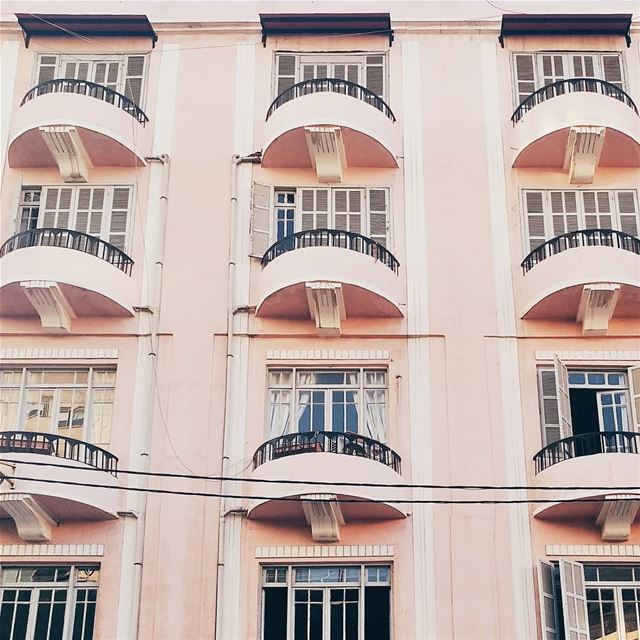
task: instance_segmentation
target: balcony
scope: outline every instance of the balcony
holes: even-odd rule
[[[536,475],[534,481],[534,487],[561,487],[552,492],[539,489],[535,490],[535,498],[542,500],[554,499],[558,501],[541,505],[535,512],[535,516],[547,520],[590,520],[600,528],[603,540],[622,541],[628,539],[632,524],[639,521],[640,491],[638,484],[640,470],[640,434],[635,432],[609,431],[587,433],[564,438],[545,447],[534,456]],[[636,488],[613,492],[614,487],[634,487]],[[579,490],[561,489],[572,486],[583,487]]]
[[[123,251],[99,238],[68,229],[38,228],[16,234],[0,246],[0,315],[7,317],[40,317],[43,327],[54,332],[69,332],[72,319],[88,316],[133,317],[134,286],[130,276],[133,262]]]
[[[258,448],[253,458],[254,471],[251,478],[276,481],[284,478],[299,481],[295,484],[263,483],[250,483],[249,517],[257,520],[307,522],[311,528],[314,540],[327,542],[339,540],[340,526],[348,522],[394,519],[406,516],[399,501],[407,499],[406,488],[394,489],[391,485],[401,482],[401,460],[397,453],[378,441],[353,433],[312,431],[287,434],[266,442]],[[339,482],[358,483],[377,483],[380,487],[335,486]],[[380,495],[388,499],[390,495],[399,502],[380,502]],[[307,484],[327,482],[335,484],[324,485]],[[274,498],[264,499],[265,493]]]
[[[314,319],[319,332],[328,335],[340,333],[341,321],[346,317],[375,317],[397,318],[403,315],[400,306],[401,287],[398,276],[399,264],[395,257],[382,245],[360,234],[329,229],[318,229],[300,232],[284,238],[272,245],[263,256],[256,315],[265,318]]]
[[[12,121],[9,138],[8,162],[11,168],[58,167],[64,180],[68,182],[85,182],[92,167],[120,167],[145,165],[145,156],[150,155],[150,131],[144,127],[149,119],[140,108],[127,97],[111,89],[89,81],[69,79],[55,79],[37,85],[26,94]]]
[[[263,167],[298,168],[314,167],[319,180],[325,182],[341,182],[343,169],[350,167],[397,168],[398,132],[394,128],[395,117],[384,100],[364,87],[345,80],[328,78],[303,81],[289,88],[275,99],[269,108],[265,124],[262,163]]]
[[[513,166],[517,168],[531,167],[562,170],[569,173],[571,184],[590,184],[593,180],[597,167],[640,167],[640,121],[635,103],[623,90],[608,82],[593,78],[574,78],[559,81],[538,89],[522,102],[512,115],[515,147],[517,151]]]
[[[100,447],[78,440],[54,434],[20,431],[1,431],[0,436],[0,456],[4,462],[16,467],[8,473],[6,465],[3,471],[14,479],[0,483],[0,518],[10,517],[15,521],[19,534],[24,540],[40,542],[50,540],[52,527],[63,521],[81,521],[117,518],[118,492],[112,489],[81,486],[89,483],[116,487],[118,458]]]
[[[520,307],[520,317],[528,320],[549,319],[581,321],[585,334],[605,334],[611,318],[637,318],[640,314],[640,283],[638,276],[640,269],[640,238],[613,229],[588,229],[575,231],[555,237],[536,248],[522,261],[523,279],[518,288],[521,292]]]

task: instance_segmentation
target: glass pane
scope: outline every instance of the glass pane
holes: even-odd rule
[[[51,428],[51,422],[54,400],[54,390],[29,390],[26,394],[26,414],[25,429],[28,431],[49,432]]]
[[[629,566],[624,566],[602,566],[598,567],[599,581],[615,582],[622,581],[633,581],[633,567]]]
[[[607,380],[609,385],[623,385],[624,383],[624,376],[621,374],[613,373],[609,373],[611,374],[607,374]]]
[[[589,384],[594,385],[601,385],[605,384],[605,373],[588,373],[587,379]]]
[[[569,372],[568,375],[568,380],[569,384],[576,384],[576,385],[585,383],[585,375],[582,373],[573,372]]]
[[[98,583],[100,575],[100,570],[98,566],[78,566],[76,569],[76,582],[80,582],[84,583],[89,582],[94,583]]]

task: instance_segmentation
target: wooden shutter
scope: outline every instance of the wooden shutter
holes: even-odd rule
[[[276,59],[277,71],[277,77],[276,96],[281,94],[296,83],[296,56],[292,55],[277,55]]]
[[[117,61],[96,61],[94,68],[93,81],[96,83],[114,90],[118,90],[119,86],[119,81],[120,63]]]
[[[636,198],[636,193],[633,191],[618,191],[616,194],[619,222],[619,230],[634,236],[639,236],[638,210]]]
[[[554,585],[554,566],[550,563],[540,560],[538,564],[538,583],[540,603],[541,618],[542,640],[557,640],[559,631],[556,599]]]
[[[367,194],[368,212],[368,236],[373,240],[384,246],[388,246],[389,207],[389,197],[388,189],[369,189]]]
[[[614,54],[615,55],[603,55],[602,60],[603,78],[604,80],[613,84],[623,90],[623,83],[621,61],[619,56]]]
[[[61,77],[64,78],[70,79],[89,80],[90,61],[86,60],[82,60],[75,56],[62,56],[60,61]]]
[[[577,195],[576,191],[551,191],[550,196],[552,227],[553,237],[579,229],[579,223]]]
[[[582,196],[585,222],[584,226],[588,229],[612,229],[612,211],[609,191],[586,191],[581,194]]]
[[[584,55],[576,55],[572,54],[570,57],[570,62],[573,76],[578,78],[585,77],[596,77],[597,63],[597,58],[594,54]]]
[[[554,369],[538,369],[538,384],[543,446],[545,446],[557,441],[561,438],[560,426],[559,403],[556,382],[556,377]]]
[[[526,191],[524,194],[526,221],[525,219],[527,239],[528,251],[532,251],[545,242],[546,238],[545,227],[544,202],[544,192],[540,191]]]
[[[114,187],[113,189],[110,212],[108,232],[108,242],[125,252],[126,244],[127,228],[131,197],[131,187]]]
[[[55,79],[57,75],[58,61],[58,56],[54,55],[43,55],[39,57],[38,66],[38,71],[36,83],[37,84]]]
[[[628,377],[632,409],[633,430],[640,433],[640,366],[633,366],[628,369]]]
[[[563,54],[544,54],[539,56],[542,84],[544,86],[565,78],[566,69],[565,68],[565,60]]]
[[[93,236],[100,237],[102,232],[102,227],[106,189],[101,187],[78,187],[78,193],[76,213],[75,229]]]
[[[299,190],[298,195],[298,199],[300,214],[300,230],[305,231],[315,229],[325,229],[329,227],[329,189],[308,189],[304,188]]]
[[[515,54],[515,61],[516,91],[518,105],[522,103],[528,96],[536,90],[535,82],[534,59],[533,54]]]
[[[266,185],[254,183],[252,197],[252,209],[250,225],[251,245],[251,255],[262,258],[270,245],[271,195],[271,188]]]
[[[366,56],[365,77],[365,87],[380,97],[384,97],[385,93],[384,72],[384,56]]]
[[[41,219],[38,226],[48,228],[60,228],[65,229],[70,228],[70,222],[73,192],[73,188],[69,187],[44,187],[42,201],[45,205],[41,207],[40,213]]]
[[[140,106],[142,102],[142,91],[145,62],[145,57],[140,55],[130,56],[126,56],[124,74],[124,86],[123,91],[124,95],[133,101],[136,105]]]
[[[583,564],[560,559],[560,576],[565,636],[566,640],[589,640],[589,633]]]
[[[558,410],[559,423],[560,429],[560,438],[570,437],[573,433],[572,426],[570,401],[568,379],[568,372],[567,368],[557,355],[554,358],[554,364]]]
[[[360,85],[360,64],[344,64],[340,63],[333,65],[333,70],[332,77],[339,79],[347,80]]]
[[[343,231],[350,231],[355,233],[362,234],[362,229],[364,202],[364,190],[360,189],[333,189],[333,203],[334,221],[335,229]]]

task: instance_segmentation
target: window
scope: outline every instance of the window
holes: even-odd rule
[[[381,369],[319,370],[297,369],[273,369],[268,372],[269,380],[269,439],[293,432],[326,431],[345,433],[358,433],[382,443],[386,440],[387,371]]]
[[[590,565],[561,559],[558,565],[540,562],[539,571],[539,588],[541,600],[543,640],[628,640],[639,637],[640,623],[640,565],[621,564],[615,565]]]
[[[276,76],[275,81],[275,98],[279,95],[298,82],[315,79],[330,78],[345,80],[358,84],[367,88],[376,95],[384,98],[386,93],[386,86],[385,55],[381,54],[318,53],[314,54],[303,54],[277,53],[275,63]]]
[[[514,70],[516,106],[522,103],[528,96],[539,88],[560,80],[574,78],[596,78],[610,82],[621,89],[625,89],[622,68],[621,54],[613,52],[545,52],[543,53],[519,53],[514,55]]]
[[[100,445],[108,444],[112,422],[115,378],[115,370],[93,368],[73,369],[33,369],[17,368],[0,370],[0,429],[52,433]]]
[[[69,79],[87,80],[112,89],[124,95],[133,101],[138,106],[142,106],[145,65],[145,55],[93,55],[79,54],[75,55],[65,54],[56,55],[48,54],[39,55],[38,62],[36,84],[60,78]]]
[[[583,229],[615,229],[637,237],[640,226],[637,192],[633,190],[523,190],[523,207],[525,219],[525,250],[527,254],[551,238],[570,232]]]
[[[3,640],[89,640],[93,638],[96,604],[100,569],[97,565],[61,566],[3,566],[0,570],[1,603],[0,608],[0,625]]]
[[[263,640],[363,640],[367,638],[390,640],[390,567],[386,565],[333,565],[323,566],[313,565],[309,566],[295,566],[263,567],[262,616]]]
[[[20,199],[18,221],[18,232],[25,231],[36,228],[58,228],[75,230],[98,237],[124,251],[127,244],[127,234],[128,220],[132,199],[132,186],[39,186],[22,188]]]

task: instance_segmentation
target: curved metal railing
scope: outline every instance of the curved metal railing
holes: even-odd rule
[[[390,251],[376,241],[357,233],[332,229],[315,229],[295,233],[285,237],[273,244],[265,253],[261,262],[263,267],[279,256],[290,251],[310,247],[334,247],[343,248],[368,255],[381,262],[397,274],[400,264]]]
[[[94,256],[108,262],[130,276],[134,262],[123,251],[111,244],[97,237],[76,230],[53,228],[36,228],[18,233],[7,240],[0,248],[0,257],[19,249],[37,246],[52,246],[77,250]]]
[[[74,93],[96,98],[111,104],[128,113],[144,126],[148,122],[148,118],[139,106],[128,97],[112,89],[90,81],[85,80],[60,78],[43,82],[30,89],[25,95],[20,106],[36,97],[52,93]]]
[[[536,90],[521,102],[512,115],[511,120],[515,124],[529,111],[539,104],[557,96],[571,93],[582,92],[599,93],[623,102],[638,114],[638,110],[632,98],[621,88],[607,81],[595,78],[580,77],[560,80]]]
[[[1,431],[0,436],[0,453],[26,453],[53,456],[82,463],[117,476],[118,457],[96,445],[72,438],[55,434],[24,431]]]
[[[535,463],[536,474],[560,462],[578,457],[603,453],[640,453],[640,433],[623,431],[608,431],[582,434],[561,439],[548,445],[536,454],[533,459]]]
[[[604,246],[622,249],[640,255],[640,238],[617,230],[609,229],[585,229],[574,231],[554,237],[539,246],[528,254],[521,264],[525,274],[538,263],[551,256],[573,248],[592,246]]]
[[[375,440],[358,434],[350,433],[319,431],[310,431],[287,434],[270,440],[262,444],[256,451],[253,458],[253,469],[267,462],[292,455],[316,452],[332,453],[362,457],[382,463],[400,474],[401,470],[401,459],[399,455],[387,446]]]
[[[266,121],[277,108],[294,99],[302,96],[317,93],[329,92],[343,94],[360,100],[372,106],[380,111],[394,123],[396,119],[391,109],[381,97],[365,87],[351,81],[333,78],[319,78],[300,82],[290,87],[277,96],[270,106],[267,112]]]

